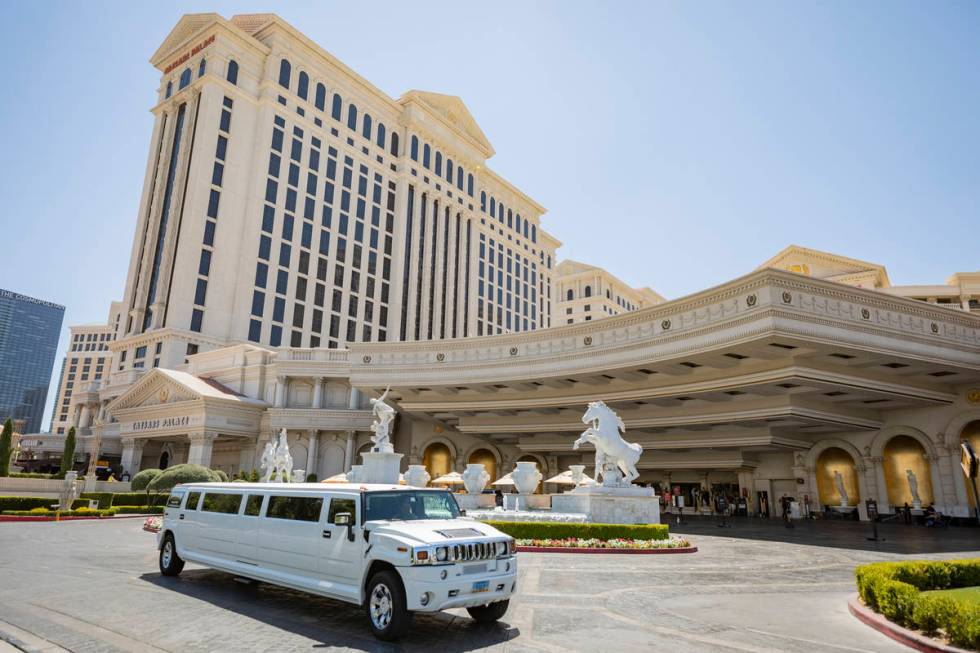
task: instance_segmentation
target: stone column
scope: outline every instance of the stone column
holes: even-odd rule
[[[757,511],[755,503],[756,499],[755,495],[753,479],[753,470],[749,468],[741,468],[737,470],[737,474],[740,496],[745,489],[745,496],[747,504],[747,511],[749,515],[754,515]]]
[[[349,402],[348,409],[353,410],[359,409],[360,403],[360,392],[357,388],[351,387],[349,397]]]
[[[121,438],[122,448],[121,465],[124,472],[128,472],[132,478],[140,469],[142,454],[144,445],[144,441],[136,438]]]
[[[876,480],[878,508],[879,513],[886,513],[891,511],[891,507],[889,502],[888,493],[883,466],[883,462],[884,458],[880,456],[871,456],[870,460],[873,466],[874,474]]]
[[[216,436],[214,433],[200,431],[188,434],[190,445],[188,456],[188,463],[199,465],[210,468],[213,444]]]
[[[281,408],[285,407],[287,398],[288,378],[285,376],[278,376],[276,385],[274,405],[277,408]]]
[[[314,390],[312,407],[315,409],[319,409],[323,408],[323,389],[324,377],[316,377],[314,380]],[[306,472],[310,473],[309,468]]]
[[[308,453],[305,470],[307,475],[317,473],[317,467],[318,447],[320,435],[318,430],[314,429],[310,429],[308,432]],[[317,382],[319,388],[319,379]]]
[[[91,424],[91,409],[88,403],[86,403],[81,406],[80,415],[78,422],[78,428],[83,429],[88,428]]]
[[[346,432],[347,439],[346,443],[344,465],[344,469],[345,473],[349,471],[354,463],[354,449],[356,441],[356,431],[350,430]]]

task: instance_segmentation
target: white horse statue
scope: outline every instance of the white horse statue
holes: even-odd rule
[[[601,474],[604,486],[607,480],[606,476],[607,466],[614,471],[616,467],[624,473],[623,485],[629,486],[639,475],[636,466],[643,450],[639,444],[626,442],[620,434],[625,432],[625,425],[615,412],[601,401],[590,402],[587,410],[582,419],[582,423],[592,423],[573,444],[573,450],[577,450],[582,443],[592,443],[596,450],[596,481]]]
[[[275,450],[274,461],[275,476],[279,482],[289,483],[292,479],[293,460],[290,454],[288,445],[286,428],[283,428],[280,433],[277,445]]]
[[[265,445],[260,461],[262,472],[261,482],[266,483],[270,482],[275,471],[275,458],[276,446],[273,441],[269,441]]]

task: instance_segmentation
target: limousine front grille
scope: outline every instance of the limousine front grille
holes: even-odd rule
[[[490,560],[504,554],[507,546],[506,542],[474,542],[470,543],[463,543],[451,545],[450,549],[452,560],[459,562],[465,562],[486,560]]]

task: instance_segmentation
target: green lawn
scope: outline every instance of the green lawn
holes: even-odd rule
[[[974,587],[970,587],[942,590],[935,590],[924,592],[922,594],[948,596],[955,599],[963,604],[980,607],[980,585]]]

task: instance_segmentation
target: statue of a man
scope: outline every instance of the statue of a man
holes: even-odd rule
[[[370,428],[375,435],[372,438],[373,447],[372,451],[376,452],[391,453],[394,451],[393,446],[390,441],[390,426],[396,415],[396,411],[384,401],[390,390],[390,386],[388,386],[380,398],[376,399],[372,398],[370,401],[375,419]]]
[[[276,448],[274,457],[275,461],[275,470],[278,482],[287,483],[291,481],[293,464],[293,460],[289,451],[286,428],[282,428]]]
[[[270,440],[265,446],[260,461],[262,472],[261,482],[265,483],[270,482],[275,470],[275,443]]]
[[[913,505],[917,508],[921,506],[921,499],[918,490],[918,481],[916,476],[912,469],[907,469],[906,471],[908,484],[913,501]]]
[[[841,472],[838,470],[834,470],[834,482],[840,496],[840,505],[845,506],[849,504],[849,497],[845,488],[844,481]]]

